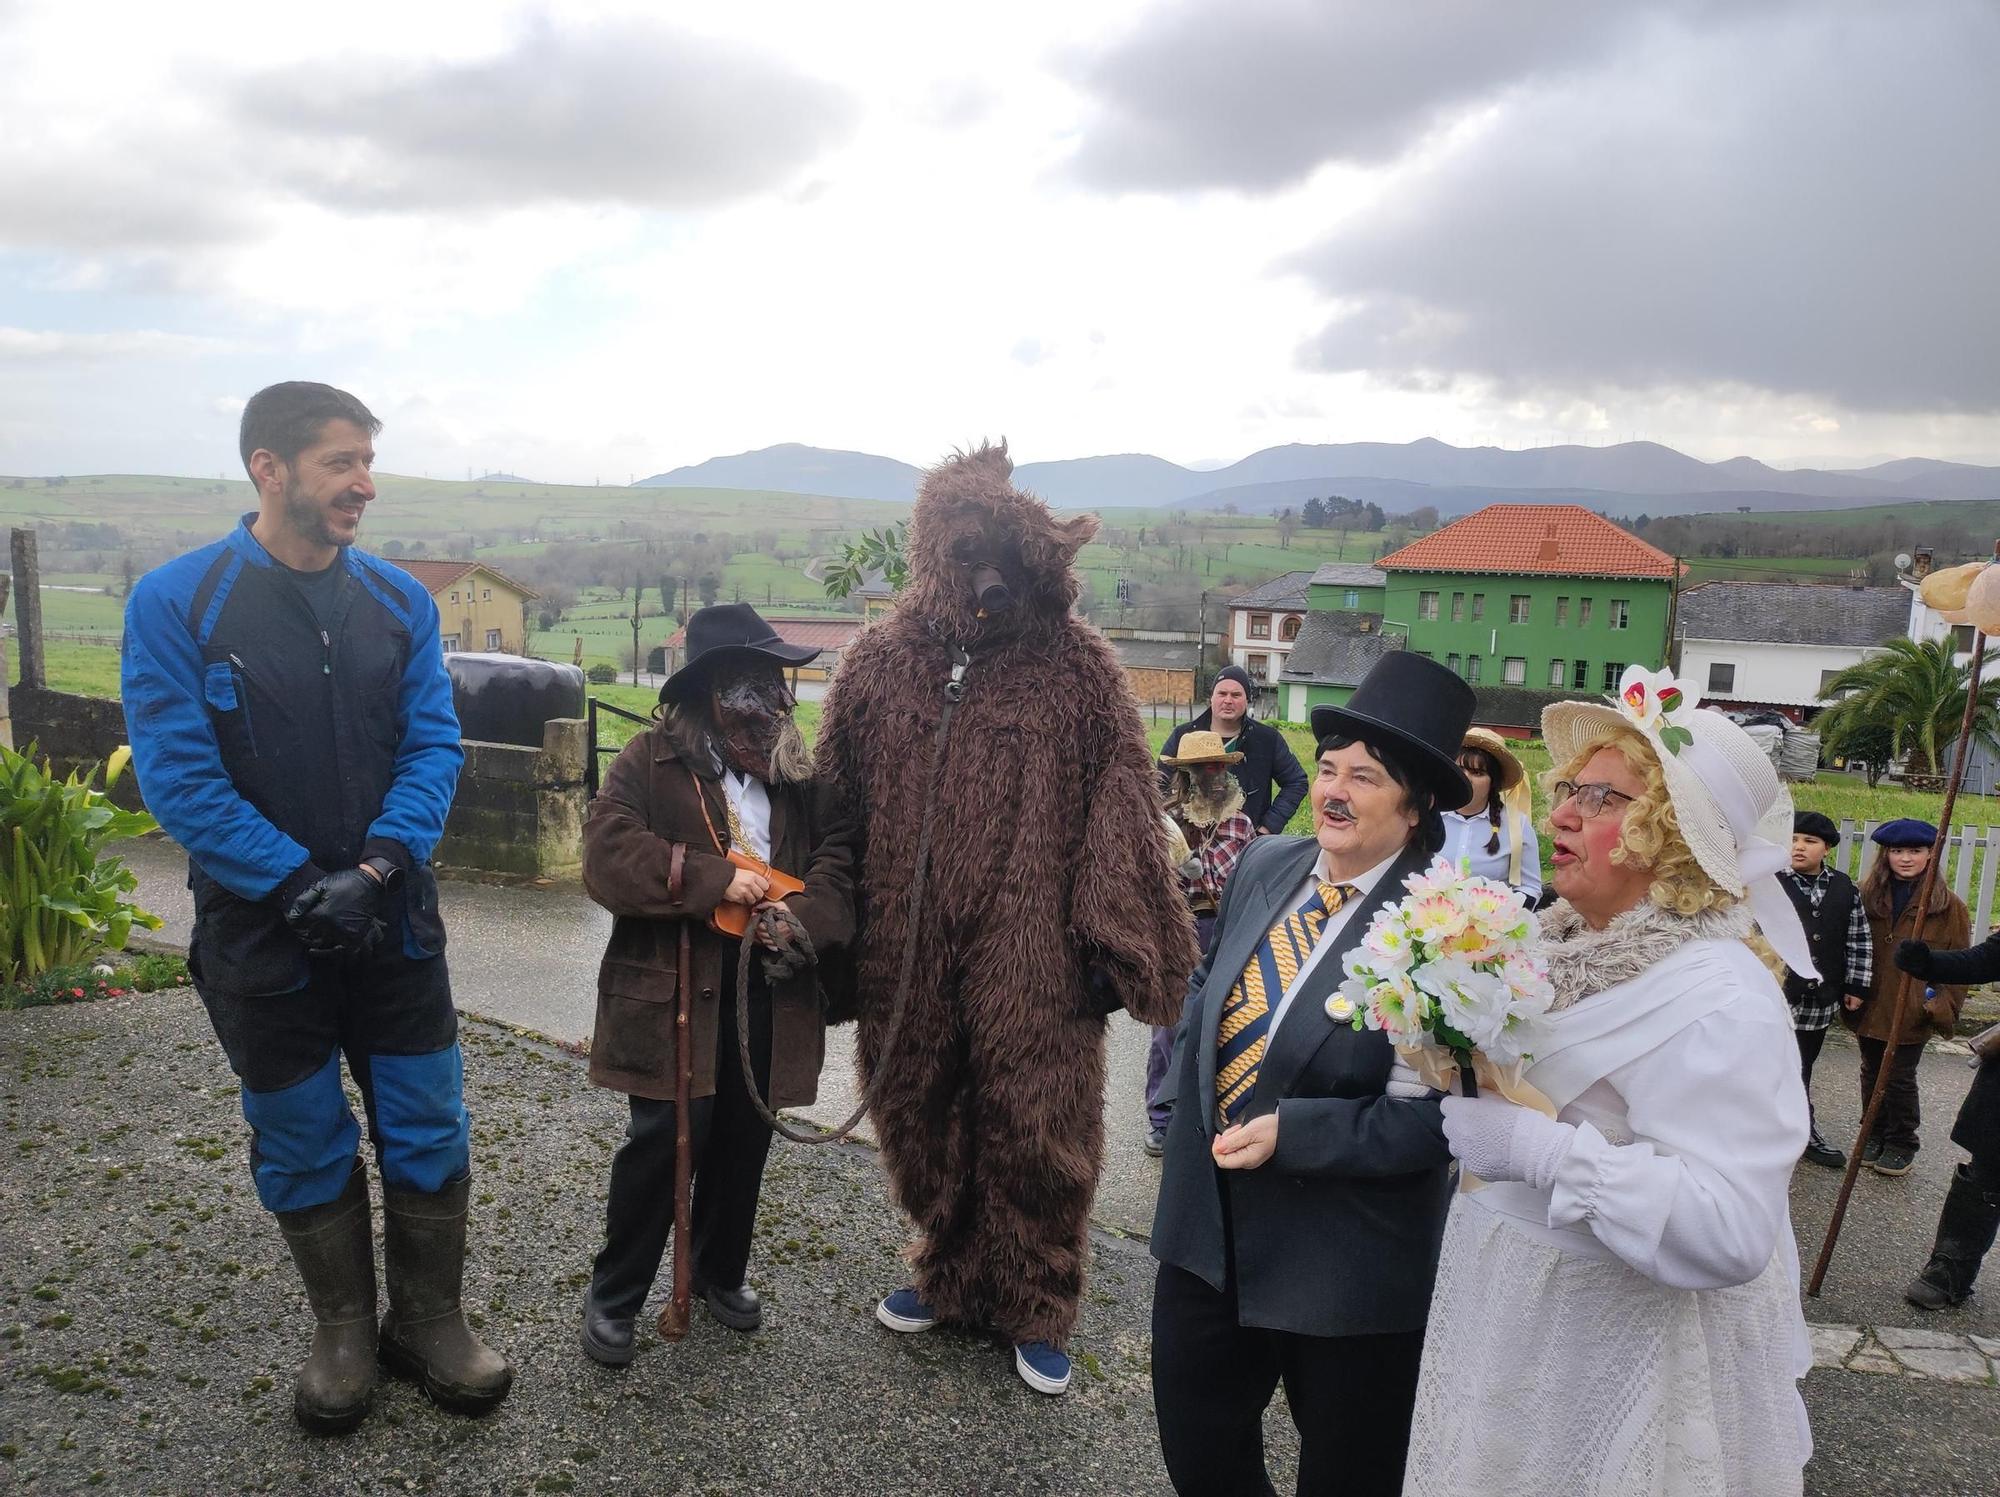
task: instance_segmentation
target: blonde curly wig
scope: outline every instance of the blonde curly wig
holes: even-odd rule
[[[1592,757],[1605,748],[1615,749],[1646,789],[1625,808],[1619,844],[1611,852],[1612,861],[1647,870],[1652,876],[1646,895],[1653,904],[1669,912],[1685,916],[1730,908],[1742,902],[1712,882],[1685,841],[1657,756],[1648,741],[1634,729],[1616,725],[1595,736],[1566,762],[1543,775],[1542,784],[1553,808],[1553,785],[1562,780],[1574,781]],[[1782,961],[1759,933],[1748,944],[1781,981],[1785,972]]]

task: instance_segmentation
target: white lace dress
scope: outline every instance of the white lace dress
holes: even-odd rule
[[[1786,1497],[1799,1492],[1812,1443],[1796,1381],[1811,1367],[1786,1190],[1809,1127],[1788,1011],[1776,983],[1740,940],[1693,940],[1636,978],[1562,1010],[1527,1077],[1579,1131],[1551,1192],[1503,1181],[1457,1196],[1448,1222],[1426,1338],[1405,1487],[1407,1497]]]

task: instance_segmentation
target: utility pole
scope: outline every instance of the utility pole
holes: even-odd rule
[[[1205,627],[1206,589],[1199,594],[1198,609],[1197,646],[1195,678],[1196,701],[1200,699],[1200,688],[1206,664],[1206,632]]]
[[[631,621],[634,662],[633,667],[633,686],[640,686],[640,671],[644,662],[640,652],[642,586],[639,578],[635,575]]]

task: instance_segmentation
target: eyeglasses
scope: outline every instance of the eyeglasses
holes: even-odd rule
[[[1554,807],[1559,807],[1574,799],[1580,816],[1586,819],[1593,818],[1603,813],[1612,797],[1621,803],[1634,801],[1636,797],[1602,783],[1578,783],[1565,780],[1557,782],[1551,789]]]

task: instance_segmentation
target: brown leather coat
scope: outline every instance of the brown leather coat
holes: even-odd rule
[[[630,742],[614,761],[590,811],[585,830],[583,877],[587,893],[616,917],[601,968],[589,1078],[608,1089],[662,1101],[674,1096],[678,947],[682,921],[692,921],[692,1096],[713,1094],[719,1002],[735,1003],[734,985],[723,991],[724,947],[735,942],[712,931],[706,922],[732,879],[733,867],[715,848],[708,826],[728,843],[726,794],[710,765],[690,769],[657,724]],[[807,885],[785,902],[806,928],[820,963],[780,983],[767,1000],[753,990],[752,1003],[770,1001],[773,1021],[769,1103],[776,1109],[814,1102],[825,1043],[820,983],[843,969],[854,926],[852,825],[835,817],[830,800],[814,785],[770,786],[772,862]],[[682,849],[681,900],[669,897],[675,845]],[[705,823],[697,793],[707,802]]]
[[[1845,1023],[1860,1037],[1889,1040],[1897,984],[1904,978],[1892,959],[1898,942],[1914,937],[1917,911],[1915,898],[1906,905],[1901,918],[1893,920],[1885,891],[1879,900],[1863,899],[1873,943],[1874,993],[1859,1011],[1840,1010]],[[1935,995],[1927,1004],[1924,999],[1925,982],[1913,979],[1897,1044],[1921,1043],[1932,1035],[1950,1036],[1968,991],[1962,985],[1934,984]],[[1935,890],[1932,912],[1925,922],[1924,941],[1936,951],[1955,951],[1970,944],[1970,915],[1964,902],[1944,887]]]

